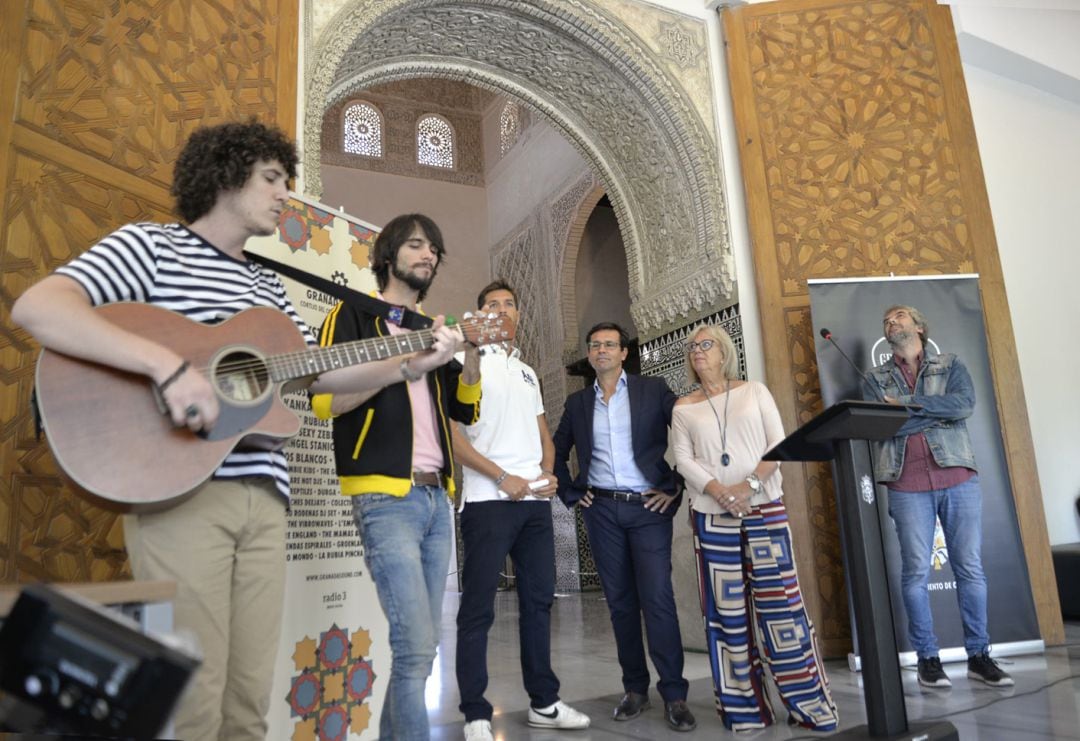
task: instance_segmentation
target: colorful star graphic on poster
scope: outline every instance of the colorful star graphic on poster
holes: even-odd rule
[[[317,254],[324,255],[329,253],[332,241],[330,232],[335,216],[331,213],[292,199],[286,206],[279,217],[279,239],[295,252],[310,249]]]
[[[316,640],[308,637],[297,642],[292,657],[297,674],[291,679],[287,700],[294,723],[292,741],[344,741],[350,733],[359,735],[367,728],[372,716],[366,702],[372,691],[375,677],[370,659],[371,639],[368,631],[360,629],[350,634],[335,623]]]
[[[370,267],[369,262],[369,257],[370,251],[373,247],[377,232],[350,222],[349,227],[349,234],[354,240],[349,249],[351,258],[354,265],[360,269],[365,269]]]

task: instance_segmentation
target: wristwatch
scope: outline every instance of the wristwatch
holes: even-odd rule
[[[754,495],[758,493],[762,490],[763,485],[756,473],[752,473],[745,479]]]

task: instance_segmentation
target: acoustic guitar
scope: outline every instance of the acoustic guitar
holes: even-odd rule
[[[323,348],[309,348],[294,321],[277,309],[258,307],[245,310],[217,325],[205,325],[159,307],[138,303],[113,303],[95,308],[111,322],[173,349],[209,379],[220,403],[220,415],[212,430],[198,434],[174,425],[149,378],[43,349],[36,366],[36,384],[40,418],[58,466],[91,501],[103,507],[123,511],[154,511],[176,504],[209,478],[233,449],[279,449],[300,430],[300,418],[282,402],[282,394],[307,387],[318,373],[421,351],[433,345],[433,329],[343,343]],[[469,317],[456,323],[468,341],[478,345],[512,341],[516,327],[503,316]]]

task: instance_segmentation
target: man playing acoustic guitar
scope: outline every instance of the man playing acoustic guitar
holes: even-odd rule
[[[253,121],[199,129],[191,135],[176,163],[172,191],[183,224],[130,223],[104,238],[92,248],[27,290],[14,304],[11,317],[49,350],[149,378],[175,426],[205,433],[215,427],[221,406],[205,371],[172,348],[111,322],[93,307],[118,302],[142,302],[167,309],[203,324],[217,324],[251,307],[271,307],[287,314],[310,345],[315,339],[294,310],[277,275],[245,259],[243,249],[248,237],[272,235],[289,196],[287,182],[294,177],[298,155],[284,133]],[[284,590],[284,532],[289,483],[286,461],[280,450],[239,449],[227,455],[212,477],[183,502],[162,512],[124,516],[125,539],[135,578],[142,580],[173,580],[178,585],[174,619],[176,629],[193,633],[201,645],[203,663],[176,712],[176,736],[187,740],[264,738]],[[403,378],[401,358],[391,358],[321,373],[311,385],[316,393],[352,393],[384,387]],[[438,318],[429,350],[408,357],[408,373],[424,374],[448,362],[461,344],[460,336]],[[162,458],[160,468],[167,471],[171,461]]]

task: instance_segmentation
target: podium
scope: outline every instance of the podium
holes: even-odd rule
[[[768,461],[833,461],[841,537],[863,676],[864,696],[868,725],[845,730],[830,738],[959,739],[955,727],[947,722],[908,725],[906,715],[881,528],[881,517],[868,441],[892,438],[909,416],[908,408],[879,402],[849,400],[836,403],[795,431],[763,457]]]

